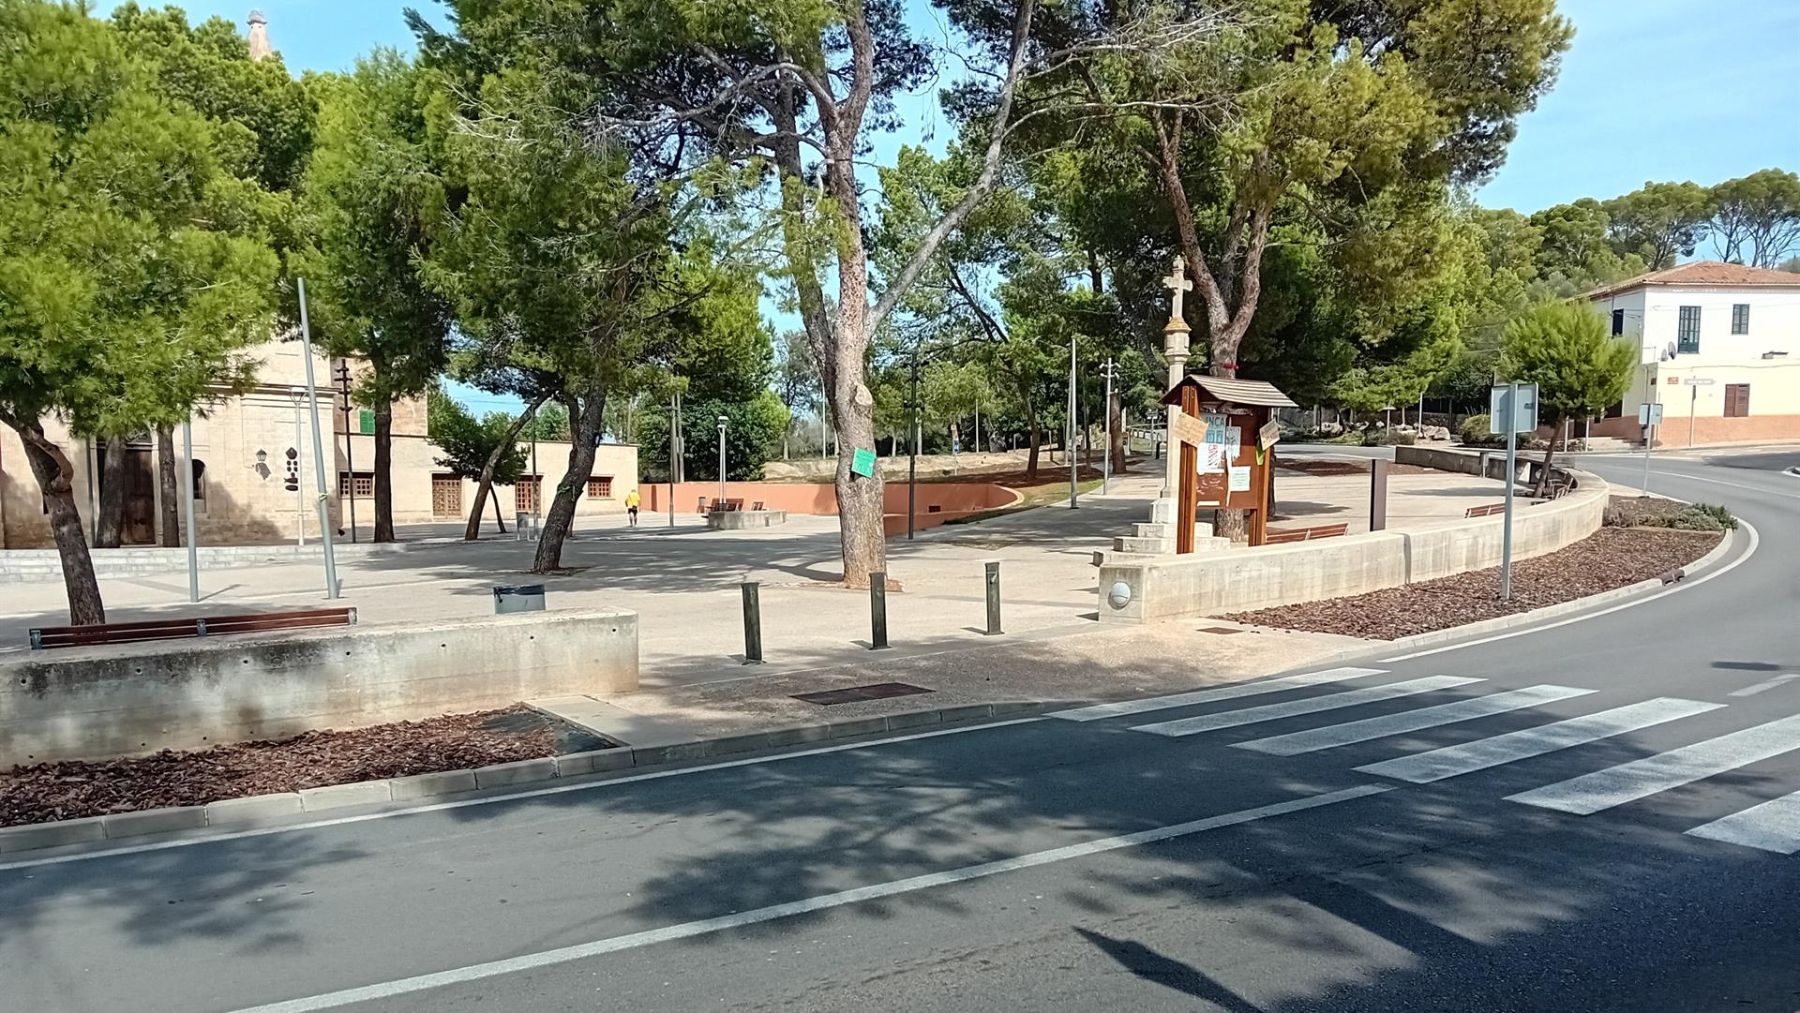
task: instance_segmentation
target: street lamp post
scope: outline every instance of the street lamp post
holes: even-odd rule
[[[341,401],[340,406],[344,424],[348,506],[348,521],[352,543],[359,541],[356,526],[355,495],[355,479],[352,430],[350,421],[352,412],[350,371],[347,360],[341,360],[333,373],[338,383]]]
[[[915,345],[911,359],[911,394],[909,407],[912,415],[913,431],[909,449],[907,538],[911,541],[915,536],[916,492],[916,461],[920,431],[919,418],[919,367],[918,352]]]
[[[1105,438],[1103,446],[1102,496],[1108,495],[1111,463],[1111,454],[1112,419],[1111,408],[1112,390],[1116,365],[1110,356],[1105,362],[1103,373],[1105,380],[1105,398],[1103,404],[1103,411]]]
[[[727,497],[727,476],[726,433],[728,420],[726,416],[722,415],[717,417],[719,440],[719,464],[720,498],[722,502]]]
[[[1069,501],[1070,509],[1078,509],[1078,474],[1079,460],[1075,451],[1077,403],[1076,384],[1076,337],[1071,334],[1070,347],[1070,361],[1067,432],[1065,444],[1070,466],[1070,484]]]

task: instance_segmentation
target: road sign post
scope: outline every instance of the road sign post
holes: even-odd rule
[[[1517,461],[1517,437],[1520,432],[1533,432],[1537,427],[1538,390],[1536,385],[1513,382],[1502,386],[1492,387],[1490,401],[1490,432],[1497,434],[1503,432],[1506,436],[1506,460],[1500,600],[1509,602],[1512,594],[1512,537]]]
[[[1690,388],[1690,422],[1688,447],[1692,448],[1695,444],[1695,424],[1698,389],[1702,386],[1710,386],[1716,383],[1715,379],[1689,376],[1682,382]]]
[[[1655,402],[1640,403],[1639,412],[1639,422],[1644,442],[1644,478],[1642,486],[1642,495],[1646,496],[1650,494],[1649,482],[1650,478],[1650,460],[1655,437],[1655,431],[1662,421],[1663,415],[1663,405]],[[1654,386],[1650,386],[1650,394],[1654,396]]]

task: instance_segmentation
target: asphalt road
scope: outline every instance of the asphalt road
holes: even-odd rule
[[[1800,480],[1780,472],[1800,462],[1797,450],[1658,461],[1657,491],[1731,505],[1760,536],[1739,538],[1731,569],[1622,608],[1515,636],[1183,698],[572,786],[548,793],[140,851],[0,863],[0,1010],[212,1011],[937,1010],[1796,1010],[1800,1000],[1800,806]],[[1636,459],[1586,458],[1583,466],[1626,482],[1640,475]]]

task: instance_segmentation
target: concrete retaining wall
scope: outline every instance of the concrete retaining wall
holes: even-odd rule
[[[1099,579],[1100,617],[1104,623],[1143,623],[1184,616],[1212,615],[1345,596],[1496,566],[1501,556],[1503,517],[1496,516],[1418,532],[1385,531],[1284,545],[1102,566]],[[1532,505],[1520,498],[1515,509],[1513,539],[1515,560],[1553,552],[1598,531],[1610,493],[1605,481],[1585,472],[1573,472],[1578,487],[1560,499]],[[1119,582],[1130,588],[1130,600],[1122,609],[1109,602],[1110,591]]]
[[[0,662],[0,767],[58,759],[94,759],[293,735],[312,729],[341,729],[499,707],[542,696],[627,693],[638,685],[638,616],[626,610],[576,609],[437,623],[396,624],[163,643],[54,650]]]

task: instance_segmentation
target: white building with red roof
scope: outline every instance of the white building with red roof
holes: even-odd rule
[[[1592,434],[1642,442],[1636,414],[1642,402],[1663,404],[1663,422],[1656,445],[1670,447],[1800,440],[1800,274],[1704,260],[1634,277],[1586,294],[1593,307],[1610,318],[1612,334],[1630,338],[1642,348],[1641,365],[1622,403],[1592,426]]]

